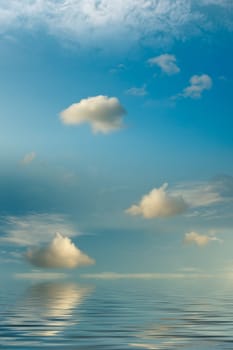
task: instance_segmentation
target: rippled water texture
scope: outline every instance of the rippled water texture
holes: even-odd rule
[[[11,283],[10,285],[2,284],[0,296],[0,349],[30,349],[49,348],[53,347],[57,349],[133,349],[233,349],[233,282],[225,285],[223,281],[211,284],[206,281],[193,281],[188,283],[181,281],[162,282],[138,281],[106,281],[98,282],[96,286],[78,284],[70,282],[50,282],[30,284],[25,285],[20,282]]]

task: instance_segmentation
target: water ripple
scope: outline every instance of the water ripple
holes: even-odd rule
[[[208,287],[204,292],[170,286],[145,283],[145,285],[123,285],[116,283],[109,285],[104,284],[96,287],[83,286],[72,283],[50,283],[46,282],[30,286],[21,294],[17,292],[17,287],[14,291],[6,289],[1,289],[0,334],[0,349],[31,349],[50,348],[76,350],[106,349],[113,350],[164,349],[168,350],[177,349],[217,350],[233,349],[233,297],[230,290],[212,293]]]

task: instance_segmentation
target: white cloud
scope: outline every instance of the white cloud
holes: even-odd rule
[[[136,96],[144,96],[148,94],[148,93],[146,89],[146,85],[141,86],[143,87],[133,87],[127,90],[126,89],[126,94]]]
[[[22,160],[21,159],[21,164],[26,165],[30,163],[34,160],[35,160],[36,156],[36,153],[35,152],[31,152],[31,153],[26,154]]]
[[[145,218],[167,217],[177,215],[183,213],[187,208],[187,204],[181,195],[175,195],[166,191],[168,186],[165,182],[160,188],[155,188],[148,194],[143,196],[141,200],[138,204],[133,205],[125,211],[131,215],[141,215]]]
[[[233,195],[232,177],[222,176],[207,182],[208,181],[198,182],[189,182],[177,184],[169,191],[167,191],[167,184],[165,184],[159,188],[154,189],[146,195],[142,197],[141,201],[137,204],[132,205],[126,212],[132,215],[141,215],[147,218],[172,216],[182,213],[187,209],[191,209],[185,215],[190,217],[193,216],[200,216],[208,218],[211,217],[222,217],[231,215],[232,210],[231,206]]]
[[[40,28],[47,30],[49,34],[63,39],[75,41],[85,46],[101,46],[106,48],[106,41],[117,44],[121,48],[124,44],[129,47],[128,43],[139,43],[143,41],[152,45],[161,45],[177,38],[184,38],[194,35],[201,34],[203,29],[209,29],[216,28],[214,21],[213,11],[208,11],[208,6],[214,4],[225,13],[218,20],[218,26],[229,27],[230,9],[232,9],[232,5],[229,1],[219,0],[201,0],[197,1],[187,0],[71,0],[24,0],[22,5],[22,0],[1,0],[0,5],[0,32],[6,32],[16,28],[23,28],[31,31]]]
[[[203,91],[212,89],[211,88],[213,83],[211,77],[206,74],[202,74],[204,75],[195,75],[190,78],[190,85],[183,90],[183,91],[184,92],[177,96],[185,97],[189,97],[193,99],[197,99],[202,97],[202,95]]]
[[[33,271],[34,272],[24,273],[18,273],[14,274],[14,278],[18,279],[22,279],[39,280],[51,280],[62,279],[66,277],[67,275],[64,273],[43,272]]]
[[[12,216],[0,217],[1,227],[1,231],[5,234],[0,238],[0,242],[2,242],[24,246],[35,245],[42,242],[48,242],[54,236],[54,232],[61,232],[65,236],[71,237],[80,234],[73,226],[69,221],[67,217],[63,215],[57,214],[30,214],[23,216]]]
[[[201,247],[205,246],[206,245],[212,241],[216,241],[221,242],[221,240],[213,236],[203,235],[193,231],[193,232],[186,233],[184,239],[184,243],[189,244],[195,244]]]
[[[40,248],[30,249],[26,252],[25,257],[31,264],[39,267],[48,268],[69,268],[69,269],[81,266],[86,266],[91,265],[95,263],[95,261],[85,254],[67,237],[63,237],[60,233],[56,233],[54,239],[48,244]]]
[[[75,125],[79,125],[84,123],[88,123],[91,127],[94,133],[108,133],[119,129],[123,127],[123,117],[126,113],[125,109],[121,105],[119,101],[116,97],[110,97],[99,95],[100,96],[91,97],[84,99],[77,103],[73,104],[66,109],[60,113],[61,119],[64,124]]]
[[[180,68],[177,66],[176,62],[176,58],[174,55],[168,54],[162,54],[162,55],[154,57],[149,59],[148,62],[151,65],[156,65],[160,67],[163,72],[169,75],[171,75],[176,74],[180,72]]]
[[[199,273],[125,273],[105,272],[99,272],[101,273],[83,274],[81,276],[82,278],[89,279],[111,280],[126,279],[141,279],[145,280],[158,279],[176,279],[197,278],[211,278],[212,276],[211,274]]]

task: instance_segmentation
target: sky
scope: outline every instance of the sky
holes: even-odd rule
[[[161,279],[233,277],[232,233],[233,215],[233,125],[232,112],[233,90],[233,2],[226,0],[37,0],[11,1],[0,0],[0,88],[1,92],[0,115],[1,120],[0,137],[0,258],[3,275],[18,278],[62,278],[68,275],[74,278],[99,279],[143,278]]]

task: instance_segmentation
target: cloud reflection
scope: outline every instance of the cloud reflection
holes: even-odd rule
[[[7,322],[10,326],[11,330],[23,332],[24,336],[39,336],[41,337],[54,336],[63,331],[67,327],[79,323],[80,317],[78,313],[78,309],[81,305],[86,297],[92,292],[92,287],[88,287],[80,286],[74,283],[56,282],[45,282],[28,287],[24,296],[15,307],[14,314],[20,315],[16,318],[8,318]]]

